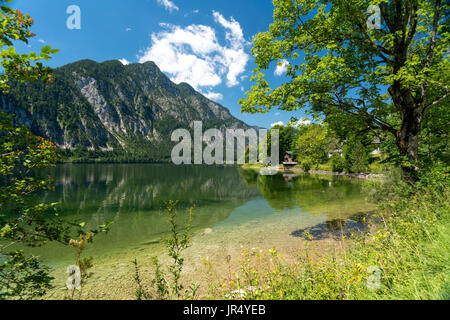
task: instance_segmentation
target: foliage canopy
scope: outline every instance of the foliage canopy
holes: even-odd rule
[[[450,68],[448,53],[450,35],[448,21],[449,5],[439,0],[357,0],[353,1],[335,0],[328,1],[314,0],[274,0],[274,21],[267,31],[257,34],[253,40],[252,53],[255,57],[257,66],[251,81],[257,82],[240,102],[243,112],[266,112],[274,107],[288,111],[294,111],[306,108],[322,115],[342,118],[350,116],[359,118],[361,123],[370,130],[383,131],[393,135],[399,152],[410,164],[403,163],[404,171],[410,173],[417,170],[419,136],[425,113],[439,104],[448,106]],[[271,88],[264,73],[274,61],[279,64],[287,61],[287,82],[276,88]],[[367,10],[371,5],[379,5],[381,17],[381,29],[367,28],[368,19]]]

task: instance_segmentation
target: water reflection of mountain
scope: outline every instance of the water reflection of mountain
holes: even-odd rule
[[[97,164],[93,165],[61,165],[53,169],[50,173],[55,179],[56,192],[49,193],[42,196],[46,202],[60,202],[61,215],[67,219],[87,223],[87,228],[92,228],[107,221],[115,221],[109,234],[99,236],[92,247],[89,254],[95,255],[136,248],[143,249],[156,242],[168,231],[167,217],[164,211],[164,203],[168,200],[179,200],[178,215],[180,221],[186,217],[185,212],[192,204],[196,206],[193,227],[199,230],[219,225],[222,221],[233,224],[251,221],[272,215],[276,211],[287,210],[294,214],[298,208],[306,214],[326,217],[326,220],[346,219],[356,214],[367,212],[368,205],[360,192],[360,184],[357,180],[331,176],[299,175],[278,174],[273,176],[261,176],[255,171],[232,167],[155,165],[151,164]],[[73,258],[72,249],[56,244],[50,244],[42,248],[36,249],[35,253],[50,261],[66,261]]]
[[[140,246],[157,241],[168,230],[167,217],[164,213],[164,203],[168,200],[179,200],[179,222],[186,217],[185,212],[192,205],[196,206],[193,224],[193,228],[208,228],[225,219],[236,208],[252,198],[259,196],[258,188],[246,186],[235,167],[157,165],[141,164],[97,164],[95,165],[62,165],[52,169],[50,173],[55,179],[56,192],[49,193],[43,196],[47,202],[60,202],[61,215],[67,219],[86,222],[88,227],[94,227],[107,221],[114,221],[113,227],[108,235],[99,237],[96,241],[94,252]],[[65,255],[64,250],[56,245],[51,247],[54,253],[49,254],[49,260],[57,253]],[[43,251],[38,249],[36,254],[48,255]]]
[[[99,198],[111,202],[120,203],[120,207],[131,207],[141,209],[150,209],[159,208],[165,201],[176,199],[187,205],[194,202],[198,203],[231,199],[247,198],[258,194],[256,189],[247,187],[242,181],[236,169],[232,167],[186,166],[136,164],[130,165],[102,165],[65,165],[56,167],[50,174],[56,178],[55,182],[57,190],[56,197],[64,203],[76,201],[81,207],[90,205],[92,201],[98,203]]]

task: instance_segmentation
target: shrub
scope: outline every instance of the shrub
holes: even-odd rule
[[[165,240],[167,252],[172,262],[167,268],[167,273],[163,266],[159,262],[158,256],[153,257],[152,262],[154,269],[154,277],[151,281],[151,289],[147,290],[143,283],[140,272],[138,263],[136,259],[132,262],[135,268],[135,275],[134,279],[137,286],[134,293],[137,300],[148,299],[181,299],[179,298],[191,299],[195,299],[199,287],[197,283],[193,282],[191,286],[183,292],[184,287],[181,281],[181,275],[184,264],[184,259],[181,253],[190,246],[191,238],[191,227],[194,208],[192,207],[189,209],[187,219],[183,227],[184,232],[179,231],[179,227],[176,223],[176,213],[175,209],[179,201],[169,201],[166,205],[168,217],[168,223],[170,226],[170,236]]]
[[[346,162],[344,158],[341,155],[337,154],[333,154],[330,160],[331,161],[332,169],[333,172],[342,172],[344,171],[346,166]]]
[[[382,173],[383,169],[383,165],[379,162],[378,161],[374,161],[369,165],[369,169],[370,173],[378,173],[376,174]]]
[[[370,155],[367,148],[363,143],[360,138],[356,137],[357,136],[352,136],[347,142],[344,146],[343,151],[343,156],[345,160],[345,170],[348,172],[357,173],[361,173],[366,172],[369,164]]]
[[[311,160],[307,158],[301,161],[300,167],[306,172],[310,171],[313,164]]]

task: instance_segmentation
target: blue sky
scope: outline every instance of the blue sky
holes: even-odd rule
[[[251,86],[249,79],[255,66],[254,59],[250,54],[252,37],[257,33],[267,30],[272,21],[273,7],[271,0],[125,0],[15,0],[11,6],[31,15],[35,22],[32,30],[37,36],[30,41],[31,48],[21,47],[23,51],[36,50],[47,44],[61,50],[47,63],[53,68],[82,59],[90,59],[100,62],[119,58],[125,63],[153,61],[175,82],[187,82],[199,91],[228,108],[233,115],[249,124],[267,127],[279,121],[287,123],[291,116],[303,117],[302,113],[290,113],[274,110],[266,114],[249,114],[241,113],[238,101]],[[70,5],[77,5],[81,10],[81,29],[69,30],[65,24],[70,15],[65,12]],[[272,87],[282,83],[284,76],[280,69],[276,73],[276,64],[266,72]]]

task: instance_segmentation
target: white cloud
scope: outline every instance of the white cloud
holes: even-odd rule
[[[128,65],[129,64],[129,60],[128,62],[127,60],[123,58],[124,59],[119,59],[120,62],[124,65]]]
[[[242,29],[239,23],[232,17],[231,17],[230,21],[226,20],[219,12],[213,11],[213,15],[216,22],[223,26],[224,28],[229,30],[230,31],[226,32],[226,37],[231,43],[233,48],[241,48],[243,43],[245,43],[245,42]]]
[[[45,43],[45,40],[41,39],[38,39],[37,41],[43,44]]]
[[[179,9],[172,1],[168,0],[157,0],[159,4],[164,6],[166,10],[167,10],[171,12],[175,10],[176,11],[180,10]]]
[[[287,67],[289,64],[289,62],[287,60],[283,59],[280,64],[278,64],[274,73],[275,75],[280,76],[285,73],[286,73],[287,69]]]
[[[132,31],[133,29],[128,27],[128,28],[125,29],[126,32]]]
[[[176,26],[164,23],[159,25],[167,30],[151,34],[152,44],[138,60],[142,63],[149,61],[155,62],[162,71],[168,73],[175,83],[186,82],[199,91],[201,87],[213,87],[221,84],[225,77],[228,88],[239,84],[238,77],[244,72],[250,56],[243,50],[247,44],[244,38],[242,29],[237,21],[232,18],[227,21],[219,12],[213,12],[214,20],[224,28],[227,44],[222,46],[217,38],[215,29],[209,26],[201,25],[192,25],[185,27]]]
[[[299,120],[298,120],[296,124],[296,126],[300,126],[305,125],[307,126],[312,124],[312,121],[310,119],[304,118]]]
[[[223,95],[221,93],[209,92],[205,94],[202,94],[209,99],[215,101],[221,100],[223,99]]]
[[[200,86],[215,86],[221,83],[221,78],[216,72],[214,58],[211,54],[217,51],[220,47],[217,41],[214,30],[210,27],[199,25],[193,25],[183,28],[176,26],[171,26],[169,31],[156,34],[152,34],[152,45],[144,54],[140,59],[141,63],[148,61],[152,61],[156,63],[161,70],[172,75],[172,80],[177,83],[186,82],[198,90]]]
[[[271,124],[271,127],[278,126],[284,126],[284,123],[281,121],[274,123]]]
[[[291,121],[287,124],[290,126],[296,127],[303,126],[307,126],[312,124],[312,120],[311,120],[307,118],[303,118],[295,122],[291,122]]]
[[[231,17],[230,21],[226,20],[220,13],[213,11],[213,15],[216,22],[223,26],[224,28],[228,30],[226,33],[226,38],[232,48],[226,48],[223,50],[223,54],[229,69],[227,76],[227,86],[231,87],[239,84],[237,77],[245,71],[245,67],[249,59],[248,55],[244,52],[244,47],[247,43],[244,38],[243,31],[239,23]]]

